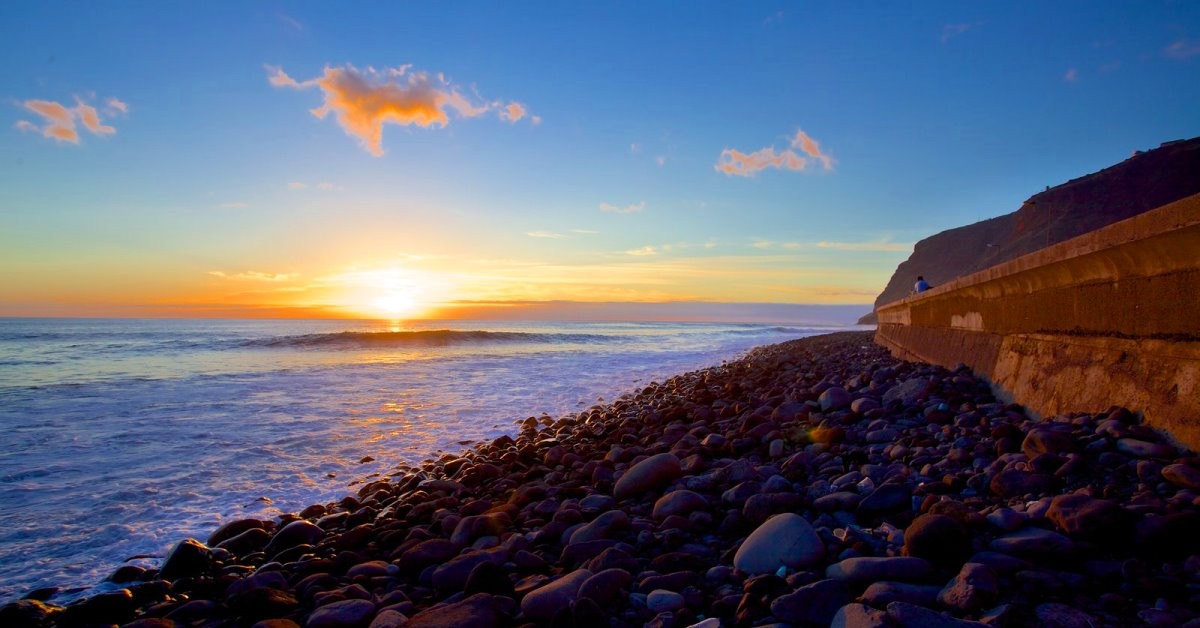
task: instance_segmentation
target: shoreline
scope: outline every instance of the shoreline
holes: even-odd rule
[[[114,575],[124,588],[82,599],[64,608],[28,599],[0,606],[0,622],[9,625],[108,623],[162,626],[208,621],[239,626],[270,619],[311,626],[451,625],[693,625],[753,625],[773,620],[796,624],[828,624],[837,615],[890,626],[963,618],[1001,626],[1057,620],[1178,625],[1200,615],[1200,555],[1193,531],[1200,522],[1200,460],[1173,448],[1123,410],[1033,422],[1018,407],[996,403],[986,385],[967,371],[898,362],[873,343],[869,332],[839,332],[759,347],[738,360],[669,378],[620,399],[562,419],[525,419],[517,434],[363,485],[356,494],[271,521],[248,519],[227,523],[203,541],[180,541],[158,571],[126,566]]]

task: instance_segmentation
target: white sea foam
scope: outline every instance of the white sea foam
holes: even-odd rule
[[[462,441],[486,441],[514,431],[514,421],[543,413],[557,417],[587,408],[672,374],[716,364],[752,347],[826,330],[758,325],[527,323],[438,323],[396,330],[378,323],[247,321],[81,321],[0,319],[0,424],[5,440],[0,452],[0,602],[48,585],[67,588],[53,600],[61,603],[96,585],[130,556],[163,556],[173,543],[188,536],[204,539],[217,525],[237,517],[270,516],[337,499],[351,492],[350,483],[442,452],[462,450]],[[156,566],[160,558],[143,558],[133,563]]]

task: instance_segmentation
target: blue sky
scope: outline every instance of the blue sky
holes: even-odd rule
[[[0,314],[369,315],[381,300],[397,311],[464,302],[707,300],[729,302],[870,303],[917,239],[1014,210],[1030,195],[1167,141],[1200,134],[1200,2],[923,2],[913,7],[840,3],[158,3],[13,3],[0,5],[0,160]],[[442,123],[372,119],[383,134],[375,146],[345,120],[362,101],[311,113],[354,85],[368,98],[437,94]],[[38,102],[59,104],[73,129],[57,139]],[[734,155],[793,166],[722,172]]]

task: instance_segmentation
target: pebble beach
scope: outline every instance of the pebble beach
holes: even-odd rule
[[[400,465],[357,483],[356,494],[270,519],[249,518],[228,522],[205,538],[180,540],[156,569],[127,564],[109,577],[117,588],[60,607],[45,590],[0,607],[0,626],[257,626],[261,628],[437,626],[921,626],[1200,626],[1200,458],[1176,446],[1121,407],[1038,420],[996,397],[972,372],[898,361],[872,342],[871,332],[844,332],[759,347],[740,359],[656,382],[618,400],[563,417],[529,417],[513,435],[420,465]]]

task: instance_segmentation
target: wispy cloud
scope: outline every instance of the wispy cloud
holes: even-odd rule
[[[775,169],[795,171],[802,171],[807,169],[810,159],[820,162],[824,170],[829,171],[833,169],[833,158],[822,151],[818,142],[799,128],[789,141],[789,148],[778,150],[772,145],[749,153],[745,153],[736,149],[724,149],[714,167],[718,171],[731,176],[751,177],[766,169]],[[792,149],[797,149],[804,153],[807,157],[798,153]]]
[[[358,139],[366,150],[377,157],[383,155],[382,138],[383,126],[387,123],[408,126],[444,128],[450,124],[451,116],[471,118],[495,111],[500,119],[513,123],[528,117],[533,125],[541,122],[539,117],[530,115],[525,105],[514,100],[507,103],[485,101],[477,97],[468,97],[441,74],[433,75],[403,66],[381,70],[370,68],[362,70],[348,64],[343,67],[326,67],[321,76],[303,81],[296,81],[279,67],[267,66],[269,83],[276,87],[302,90],[316,88],[323,93],[324,103],[310,112],[320,120],[332,113],[345,132]]]
[[[572,229],[571,232],[578,234],[590,235],[599,234],[600,232],[596,230],[582,229]]]
[[[277,12],[276,17],[286,26],[297,33],[302,33],[306,30],[304,24],[298,20],[282,12]]]
[[[16,124],[16,128],[24,132],[40,132],[44,137],[79,145],[80,136],[77,126],[77,122],[93,135],[112,135],[116,133],[115,127],[104,123],[95,108],[77,96],[75,107],[68,107],[56,101],[40,100],[28,100],[20,103],[23,108],[41,117],[41,125],[27,120],[19,120]],[[128,105],[115,98],[110,98],[107,104],[111,115],[128,112]]]
[[[947,24],[943,26],[940,39],[943,44],[958,36],[963,34],[972,29],[976,25],[969,23],[956,23],[952,24]]]
[[[123,101],[115,97],[110,97],[105,101],[106,111],[109,115],[126,114],[129,112],[129,105]]]
[[[726,149],[722,151],[715,169],[727,175],[734,175],[746,177],[754,176],[759,171],[770,168],[799,171],[807,167],[806,159],[798,155],[794,151],[787,149],[777,153],[773,147],[768,147],[749,153],[744,153],[735,149]]]
[[[1190,58],[1200,54],[1200,42],[1187,39],[1180,39],[1167,46],[1162,52],[1168,57],[1181,60]]]
[[[220,208],[229,209],[244,209],[249,207],[249,203],[238,201],[230,202],[223,203],[219,205]]]
[[[819,143],[808,135],[802,130],[798,129],[791,141],[791,147],[801,149],[804,153],[821,162],[823,168],[827,171],[832,170],[833,159],[828,155],[821,151]]]
[[[331,191],[337,191],[343,188],[333,183],[325,181],[315,183],[311,183],[303,181],[295,180],[287,183],[287,188],[291,190],[298,190],[313,189],[326,192]]]
[[[785,14],[784,10],[780,10],[764,19],[763,24],[764,27],[769,27],[783,22]]]
[[[655,157],[655,161],[658,166],[663,166],[666,164],[667,160],[666,156],[662,155],[658,155]]]
[[[640,257],[658,255],[658,248],[648,245],[640,248],[624,251],[627,255]]]
[[[817,247],[836,250],[857,251],[896,252],[904,252],[911,251],[914,245],[910,244],[889,242],[845,242],[819,241]]]
[[[535,238],[558,239],[564,239],[568,237],[564,234],[542,230],[538,230],[536,231],[527,232],[527,236]]]
[[[636,213],[642,211],[645,207],[645,201],[640,202],[635,204],[631,204],[623,207],[614,205],[607,203],[601,203],[599,206],[600,210],[605,212],[627,214]]]
[[[1063,77],[1064,82],[1072,83],[1077,82],[1078,78],[1078,73],[1077,69],[1072,67],[1067,70]]]
[[[217,270],[207,271],[207,274],[224,279],[246,281],[269,282],[284,282],[299,276],[295,273],[269,273],[250,270],[232,274]]]

